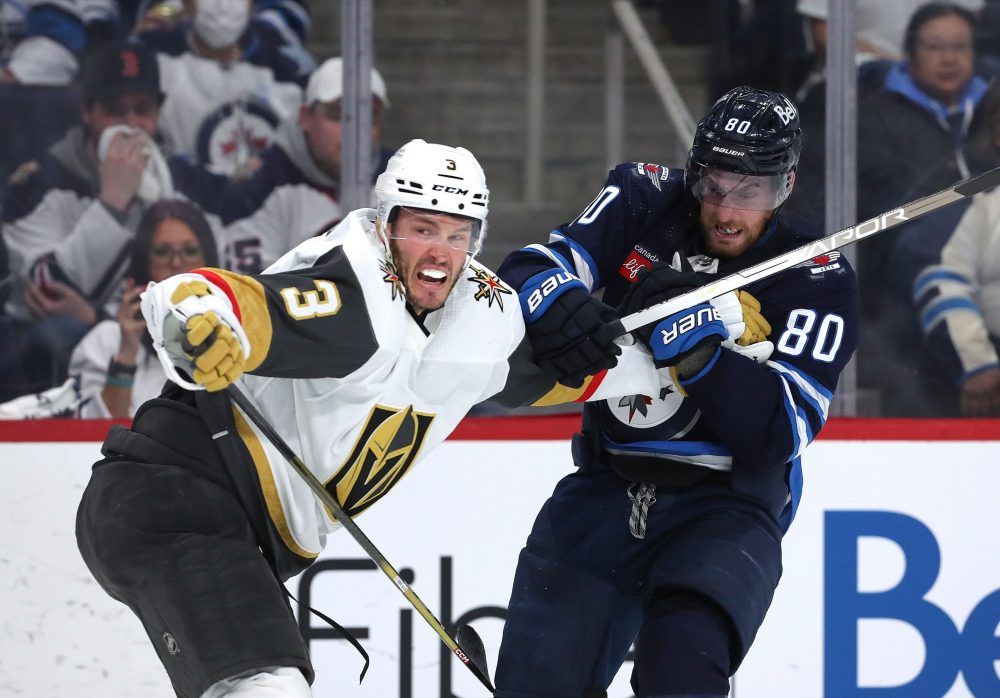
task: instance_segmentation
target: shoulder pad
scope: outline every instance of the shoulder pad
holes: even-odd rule
[[[631,174],[642,178],[646,178],[659,190],[662,186],[662,182],[665,182],[669,176],[669,170],[666,166],[656,163],[636,162],[632,164]]]
[[[618,165],[611,174],[610,179],[618,182],[619,184],[640,190],[663,192],[675,190],[679,186],[683,188],[684,168],[670,168],[661,164],[646,162],[632,162]]]

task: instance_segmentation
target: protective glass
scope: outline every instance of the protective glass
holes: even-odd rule
[[[786,200],[791,190],[793,176],[792,172],[773,175],[747,175],[735,173],[708,166],[692,160],[686,173],[687,185],[693,196],[701,202],[715,206],[743,210],[766,211],[774,210]]]
[[[399,216],[389,227],[387,238],[399,240],[412,240],[428,246],[435,245],[444,245],[453,250],[473,256],[478,253],[482,245],[483,231],[482,222],[476,219],[428,210],[400,207],[401,211],[410,214],[406,216]]]

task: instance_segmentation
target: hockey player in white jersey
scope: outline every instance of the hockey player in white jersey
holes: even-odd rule
[[[109,434],[78,511],[77,536],[84,559],[103,588],[139,615],[179,696],[218,696],[239,688],[239,695],[308,696],[314,669],[280,583],[314,562],[337,523],[255,425],[231,402],[225,388],[235,381],[352,517],[361,513],[388,493],[426,453],[446,438],[473,405],[503,390],[509,400],[525,403],[636,394],[661,381],[649,356],[636,347],[624,348],[615,370],[588,379],[577,389],[557,385],[521,354],[524,325],[516,294],[474,258],[484,239],[489,196],[482,169],[469,151],[415,140],[398,151],[376,183],[377,208],[354,211],[328,233],[299,245],[261,275],[247,276],[215,269],[199,269],[149,286],[142,307],[157,351],[174,382],[200,391],[173,386],[138,410],[130,431],[118,426]]]

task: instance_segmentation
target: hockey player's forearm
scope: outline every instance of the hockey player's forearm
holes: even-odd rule
[[[773,372],[734,352],[723,349],[715,360],[698,375],[681,383],[719,439],[732,452],[735,468],[741,465],[757,468],[780,467],[797,455],[806,444],[800,443],[798,415],[789,415],[781,379]],[[809,415],[809,441],[822,425],[817,416]]]
[[[497,270],[497,275],[515,290],[519,291],[528,279],[544,271],[560,268],[558,264],[545,256],[522,248],[510,254]]]

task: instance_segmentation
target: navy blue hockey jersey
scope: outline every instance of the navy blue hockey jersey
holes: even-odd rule
[[[839,375],[855,350],[858,342],[858,297],[854,272],[844,257],[833,251],[744,288],[760,301],[763,315],[770,323],[775,351],[763,365],[734,352],[722,349],[703,371],[682,384],[688,397],[669,387],[652,393],[585,405],[584,423],[609,457],[627,458],[655,468],[689,468],[699,466],[718,471],[732,471],[734,480],[771,481],[769,499],[782,496],[780,515],[785,525],[791,521],[801,488],[800,454],[825,424]],[[577,218],[552,230],[548,244],[533,244],[509,255],[498,273],[516,289],[542,270],[559,267],[578,276],[592,292],[604,289],[603,301],[614,308],[642,269],[659,262],[670,262],[677,251],[690,260],[695,271],[724,276],[805,244],[818,237],[801,233],[776,215],[761,238],[741,257],[729,260],[705,256],[700,247],[695,207],[684,191],[684,171],[646,163],[626,163],[612,170],[603,190]]]

